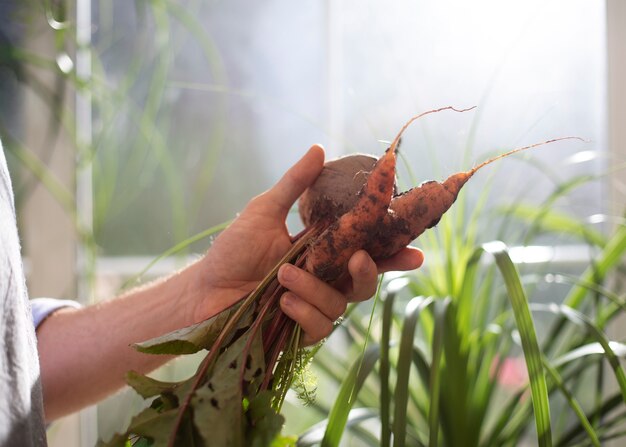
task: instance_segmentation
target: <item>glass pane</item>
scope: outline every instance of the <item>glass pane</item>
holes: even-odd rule
[[[327,82],[326,78],[325,9],[322,3],[309,2],[303,5],[282,1],[258,4],[247,2],[188,2],[183,6],[173,2],[165,7],[156,7],[148,2],[100,2],[95,17],[95,81],[99,88],[95,98],[95,223],[97,240],[105,255],[154,254],[162,251],[190,235],[234,217],[250,198],[268,188],[314,142],[326,142]]]
[[[406,188],[427,179],[439,179],[457,170],[466,169],[496,152],[557,137],[580,136],[590,143],[570,141],[539,148],[523,156],[531,164],[507,159],[476,176],[463,193],[475,199],[495,170],[490,204],[509,204],[521,196],[537,203],[553,192],[556,183],[580,174],[597,174],[606,167],[602,156],[576,164],[576,151],[605,149],[604,8],[600,3],[580,1],[505,3],[494,1],[463,2],[451,0],[440,2],[336,2],[296,4],[281,0],[257,5],[242,2],[190,3],[184,7],[173,4],[163,8],[144,3],[100,2],[95,18],[95,77],[99,90],[95,97],[95,218],[97,239],[105,255],[154,254],[205,228],[232,218],[250,198],[267,188],[314,142],[325,143],[331,155],[356,151],[379,153],[408,118],[423,111],[448,105],[479,108],[461,115],[447,112],[424,118],[406,132],[402,149],[407,168],[401,170],[401,185]],[[557,204],[582,217],[602,211],[601,183],[591,181]]]
[[[450,0],[435,2],[398,1],[385,4],[348,0],[332,4],[333,15],[331,67],[335,100],[333,113],[341,119],[340,131],[347,150],[380,151],[385,147],[376,140],[391,140],[404,121],[420,112],[445,106],[461,108],[477,106],[475,110],[461,114],[445,112],[425,117],[405,133],[402,150],[408,167],[401,179],[406,188],[427,179],[441,180],[453,172],[467,169],[491,155],[513,148],[564,136],[580,136],[589,143],[569,141],[538,148],[522,155],[532,163],[509,159],[486,168],[465,187],[464,193],[475,201],[492,175],[497,172],[487,192],[491,209],[497,204],[511,204],[521,199],[538,203],[554,192],[557,184],[579,175],[595,175],[605,171],[606,121],[605,40],[604,7],[602,2],[572,1],[501,2],[488,0],[469,2]],[[595,180],[577,188],[555,207],[581,217],[604,211],[606,205],[601,182]],[[578,151],[598,151],[577,155]]]

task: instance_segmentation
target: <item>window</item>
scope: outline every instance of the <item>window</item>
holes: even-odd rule
[[[607,32],[605,3],[579,0],[508,2],[419,1],[267,2],[99,2],[77,1],[92,29],[87,44],[88,81],[84,86],[67,76],[80,61],[66,66],[65,51],[73,57],[73,25],[62,32],[63,9],[55,6],[55,22],[41,23],[42,10],[18,8],[18,2],[0,2],[0,16],[37,17],[37,21],[1,21],[1,35],[19,36],[30,54],[40,54],[48,65],[37,66],[35,58],[18,61],[32,79],[43,79],[53,92],[62,78],[69,92],[62,110],[69,111],[53,148],[45,145],[46,137],[32,135],[46,123],[39,100],[30,99],[36,86],[15,76],[10,64],[17,55],[9,52],[0,71],[1,131],[17,179],[18,201],[23,208],[23,232],[31,267],[31,292],[67,295],[73,293],[76,233],[63,208],[56,205],[53,218],[40,218],[46,208],[34,205],[26,187],[35,181],[20,150],[38,154],[39,165],[53,169],[53,187],[58,179],[72,198],[75,172],[78,176],[79,212],[93,228],[95,243],[82,252],[94,255],[96,295],[106,296],[166,249],[196,233],[232,218],[250,198],[266,189],[314,142],[325,144],[330,157],[354,151],[380,153],[410,115],[447,105],[478,108],[464,113],[443,112],[423,118],[405,133],[400,181],[403,188],[465,169],[499,151],[563,136],[580,136],[589,142],[571,141],[545,146],[516,159],[505,160],[476,177],[464,192],[474,204],[485,190],[489,192],[488,211],[521,199],[540,202],[555,190],[555,181],[603,173],[609,168],[607,90],[622,86],[607,83],[607,50],[616,52],[618,38]],[[554,207],[583,218],[609,211],[606,182],[602,179],[576,188]],[[89,436],[110,434],[131,415],[110,410],[121,404],[118,398],[101,405],[97,418],[84,416],[82,423],[96,427]],[[64,245],[64,283],[47,288],[44,265],[50,265],[49,241]],[[568,245],[568,238],[549,236],[535,241],[547,246]],[[90,266],[88,257],[79,258],[79,275],[84,285]],[[204,251],[209,243],[207,239],[191,245],[182,256]],[[505,229],[515,242],[523,242],[524,227]],[[157,264],[150,274],[169,271],[176,259]],[[69,123],[81,122],[77,141]],[[18,99],[10,93],[14,86],[25,91]],[[571,256],[584,259],[585,253],[574,249]],[[294,215],[289,223],[295,230],[299,224]],[[49,192],[35,200],[50,201]],[[82,163],[73,171],[76,154]]]

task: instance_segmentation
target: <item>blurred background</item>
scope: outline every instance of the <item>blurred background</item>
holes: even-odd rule
[[[437,1],[264,1],[134,0],[130,1],[0,0],[0,134],[13,178],[31,296],[50,296],[90,303],[113,296],[161,254],[167,254],[139,278],[143,281],[168,272],[210,247],[210,229],[232,219],[252,197],[268,188],[314,143],[324,144],[329,158],[352,152],[381,153],[408,117],[443,106],[478,107],[466,113],[443,112],[423,118],[404,134],[399,181],[402,189],[470,167],[495,153],[557,137],[577,136],[586,140],[555,143],[501,162],[481,172],[463,191],[471,207],[488,187],[486,217],[495,219],[495,211],[519,202],[542,203],[567,179],[584,178],[567,196],[553,202],[553,209],[573,215],[604,232],[623,211],[625,187],[623,169],[626,158],[626,35],[626,8],[617,0]],[[50,445],[88,446],[122,428],[142,402],[125,393],[50,427]],[[531,249],[521,250],[516,262],[539,264],[550,261],[573,264],[586,262],[587,248],[556,232],[535,237]],[[511,245],[524,245],[524,224],[512,222],[496,230],[486,224],[481,235],[486,241],[501,236]],[[187,360],[166,367],[164,374],[186,374]],[[295,215],[288,222],[295,233],[300,225]],[[180,243],[183,249],[167,251]]]

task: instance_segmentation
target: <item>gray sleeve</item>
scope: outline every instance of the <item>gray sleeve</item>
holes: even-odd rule
[[[55,311],[61,308],[67,307],[76,308],[80,308],[81,306],[78,302],[67,300],[62,300],[50,298],[36,298],[30,300],[30,304],[33,322],[36,329],[49,315],[50,315]]]

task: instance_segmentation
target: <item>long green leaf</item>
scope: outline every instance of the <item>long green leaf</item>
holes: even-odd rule
[[[410,371],[416,324],[422,310],[433,302],[433,298],[416,297],[409,302],[406,307],[398,357],[397,374],[397,380],[395,392],[395,400],[393,420],[394,447],[402,447],[406,444],[407,421],[407,408],[409,392],[408,393],[410,375]]]
[[[590,266],[582,276],[582,284],[597,282],[605,277],[608,273],[622,258],[626,250],[626,226],[620,226],[614,235],[610,238],[603,251],[593,266]],[[570,293],[564,301],[567,306],[574,308],[578,308],[584,299],[588,291],[586,286],[581,285],[572,289]]]
[[[553,209],[544,209],[536,206],[519,204],[502,207],[499,210],[504,214],[515,217],[521,220],[532,223],[537,226],[543,231],[565,233],[578,238],[582,237],[585,241],[589,241],[602,248],[606,243],[606,237],[599,232],[593,230],[588,224],[568,215],[558,212]]]
[[[620,393],[617,393],[606,399],[598,409],[587,415],[587,419],[591,420],[601,416],[605,416],[620,406],[623,406],[623,400]],[[584,429],[580,423],[574,426],[559,439],[555,444],[556,447],[564,447],[573,444],[574,439],[583,434],[584,434]],[[606,420],[603,426],[607,424]]]
[[[322,442],[324,435],[328,425],[328,418],[308,428],[303,434],[298,437],[297,446],[300,447],[312,447],[318,445]],[[375,409],[365,408],[358,408],[350,410],[346,424],[346,428],[354,427],[363,422],[374,419],[379,417],[379,413]]]
[[[504,280],[522,342],[522,346],[530,380],[532,402],[533,404],[538,441],[538,446],[547,447],[552,445],[552,435],[547,385],[542,363],[542,356],[539,346],[534,325],[527,298],[521,283],[520,276],[507,251],[506,245],[501,242],[492,242],[483,246],[484,250],[493,255]]]
[[[344,432],[350,411],[363,384],[368,375],[370,374],[379,358],[380,350],[378,346],[372,345],[365,353],[354,362],[346,378],[342,383],[335,402],[328,417],[328,423],[324,437],[321,443],[322,447],[334,447],[338,446]]]
[[[600,447],[600,442],[597,435],[586,416],[581,406],[573,395],[566,387],[556,369],[550,365],[544,357],[543,362],[544,370],[548,373],[565,398],[568,403],[578,418],[580,423],[587,433],[592,444],[596,447]]]
[[[379,368],[380,384],[380,409],[381,431],[381,437],[380,441],[381,447],[389,447],[391,439],[391,427],[390,410],[391,400],[389,380],[390,368],[390,363],[389,352],[391,340],[391,328],[393,320],[393,306],[398,290],[405,287],[408,281],[407,279],[396,279],[387,286],[383,302],[381,346],[381,355]]]
[[[566,353],[551,362],[556,367],[558,367],[587,356],[596,355],[601,355],[605,354],[605,351],[601,344],[596,342],[597,343],[591,343],[580,347]],[[626,358],[626,344],[613,341],[609,341],[609,346],[618,357]]]
[[[195,242],[214,235],[222,231],[230,225],[231,221],[227,221],[204,230],[176,244],[172,247],[168,249],[155,258],[138,273],[126,281],[122,287],[123,289],[135,283],[156,264],[160,261],[185,249]]]
[[[445,327],[446,315],[450,299],[446,298],[445,300],[436,302],[434,307],[435,319],[435,326],[433,338],[432,357],[430,376],[429,392],[430,396],[429,423],[429,431],[430,435],[429,444],[430,447],[436,447],[438,443],[439,425],[439,402],[440,394],[441,372],[440,368],[443,349],[443,336]]]
[[[610,342],[606,336],[588,317],[566,305],[548,304],[550,305],[533,305],[533,310],[547,311],[561,315],[576,325],[584,327],[597,341],[602,347],[606,358],[614,372],[625,403],[626,403],[626,374],[619,361],[618,357],[611,347]]]

